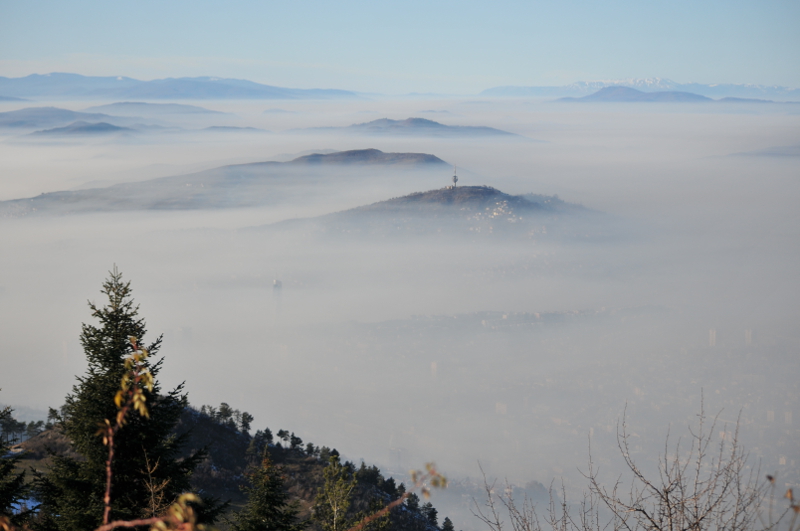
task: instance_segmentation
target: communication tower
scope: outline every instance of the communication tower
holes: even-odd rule
[[[452,178],[453,186],[453,188],[456,188],[458,180],[457,173],[457,166],[454,165],[454,174]]]

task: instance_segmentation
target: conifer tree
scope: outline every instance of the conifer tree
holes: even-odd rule
[[[21,456],[15,455],[7,455],[9,449],[2,438],[0,438],[0,517],[8,517],[11,523],[17,526],[21,526],[30,514],[29,510],[21,511],[16,509],[18,505],[27,495],[27,489],[25,483],[25,472],[16,472],[15,467]],[[0,410],[0,421],[11,419],[12,410],[8,407]]]
[[[415,512],[419,511],[419,496],[415,493],[412,492],[407,498],[405,504],[408,509]]]
[[[455,531],[453,522],[448,518],[450,517],[445,517],[441,527],[442,531]]]
[[[297,504],[289,502],[289,495],[285,488],[282,472],[279,468],[272,464],[268,456],[268,450],[264,449],[264,457],[260,466],[250,477],[250,486],[243,487],[243,491],[248,495],[247,503],[242,511],[236,514],[230,524],[235,531],[301,531],[308,526],[308,522],[297,522],[298,509]]]
[[[427,502],[421,506],[420,511],[430,524],[434,527],[438,527],[438,512],[432,504],[431,502]]]
[[[124,359],[133,352],[130,337],[135,337],[141,345],[146,332],[145,320],[138,316],[138,308],[131,297],[130,282],[125,282],[115,267],[100,291],[109,299],[105,307],[89,303],[92,314],[99,322],[99,326],[84,324],[80,338],[88,363],[87,373],[78,380],[66,400],[56,428],[62,430],[81,459],[55,455],[50,472],[36,474],[35,495],[41,503],[37,525],[41,530],[64,531],[83,531],[96,528],[101,523],[105,485],[105,462],[109,453],[98,433],[98,424],[107,419],[114,419],[117,411],[114,398],[125,370]],[[154,516],[153,511],[173,501],[181,494],[190,490],[190,475],[204,455],[198,453],[183,459],[178,459],[183,438],[170,435],[188,401],[180,386],[164,394],[156,379],[152,391],[144,390],[150,417],[132,415],[115,439],[115,459],[112,466],[111,519],[131,519]],[[155,380],[163,362],[162,358],[154,363],[146,363]],[[158,351],[162,340],[159,336],[148,348],[151,355]],[[163,503],[155,504],[156,494]],[[213,503],[209,514],[215,513]]]

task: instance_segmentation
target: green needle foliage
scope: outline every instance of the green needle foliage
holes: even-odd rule
[[[8,455],[9,447],[5,443],[2,437],[0,437],[0,516],[8,517],[13,525],[20,526],[25,523],[30,514],[28,510],[19,511],[18,505],[27,496],[27,489],[25,483],[25,473],[16,471],[16,465],[19,460],[20,456]],[[10,407],[0,410],[0,422],[12,419]]]
[[[249,496],[245,507],[242,511],[234,515],[234,520],[229,522],[234,531],[302,531],[308,526],[308,522],[297,522],[297,517],[299,510],[297,503],[289,503],[289,495],[285,487],[281,469],[272,464],[268,456],[268,452],[264,451],[265,456],[260,466],[250,477],[250,486],[243,487],[243,491]]]
[[[114,267],[101,292],[109,299],[103,307],[88,303],[93,315],[99,322],[99,326],[84,324],[80,339],[88,361],[88,368],[66,399],[58,425],[71,443],[73,450],[82,457],[78,459],[60,455],[53,455],[53,466],[49,472],[36,474],[35,495],[41,503],[36,527],[43,531],[83,531],[96,528],[101,523],[105,485],[105,464],[109,452],[98,433],[98,424],[107,419],[113,421],[118,413],[114,398],[126,369],[123,360],[133,352],[129,337],[144,338],[146,331],[144,319],[138,317],[138,306],[132,301],[130,282],[123,282],[121,274]],[[181,386],[164,394],[156,380],[151,391],[143,389],[150,417],[131,414],[115,439],[115,457],[112,468],[111,519],[131,519],[151,517],[177,499],[179,495],[190,490],[190,474],[205,455],[198,453],[184,459],[178,459],[183,439],[170,434],[188,403]],[[154,363],[147,360],[146,365],[155,380],[164,358]],[[158,351],[161,341],[161,336],[147,347],[152,356]],[[217,511],[213,504],[204,511],[213,515]]]

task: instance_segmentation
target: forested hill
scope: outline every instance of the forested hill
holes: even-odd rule
[[[516,196],[508,194],[489,186],[462,186],[460,187],[450,187],[411,194],[352,209],[347,213],[354,214],[372,212],[408,212],[412,211],[429,214],[444,213],[456,213],[465,214],[484,211],[501,203],[511,209],[523,212],[538,212],[565,209],[567,204],[555,198],[547,198],[538,202],[535,197]]]
[[[420,165],[448,165],[445,161],[433,155],[421,153],[387,153],[371,148],[367,149],[343,151],[326,154],[311,154],[296,158],[288,163],[293,165],[314,164],[345,164]]]
[[[390,238],[448,237],[459,235],[475,238],[501,238],[534,239],[557,237],[596,237],[607,229],[597,224],[603,214],[579,205],[566,202],[557,197],[534,194],[511,195],[489,186],[453,186],[416,193],[314,218],[291,220],[255,228],[259,230],[298,230],[312,237],[324,237],[351,238],[355,237]]]
[[[268,428],[250,433],[252,418],[248,413],[237,411],[224,402],[218,407],[203,406],[199,409],[186,407],[173,433],[183,441],[181,455],[186,458],[199,450],[205,450],[206,456],[192,474],[192,486],[195,491],[225,501],[229,499],[228,518],[246,503],[247,497],[241,488],[249,486],[249,477],[266,455],[281,472],[290,502],[297,504],[299,521],[310,520],[310,530],[317,531],[321,529],[319,522],[311,518],[317,495],[326,486],[325,469],[340,456],[337,450],[304,441],[294,433],[281,429],[274,432]],[[343,476],[355,481],[345,522],[353,523],[396,499],[405,492],[405,485],[383,475],[377,467],[362,463],[358,468],[350,461],[339,462]],[[17,447],[23,450],[21,463],[28,468],[46,469],[51,465],[53,452],[57,454],[75,455],[70,449],[70,444],[56,424],[49,423],[44,430],[23,442]],[[385,531],[439,531],[445,517],[439,518],[436,510],[430,502],[423,503],[416,493],[412,493],[402,505],[391,511]]]

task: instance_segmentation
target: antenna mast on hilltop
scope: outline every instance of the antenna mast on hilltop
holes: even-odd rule
[[[458,166],[454,165],[454,174],[452,178],[453,186],[454,189],[457,185],[458,180],[457,173],[457,167]]]

